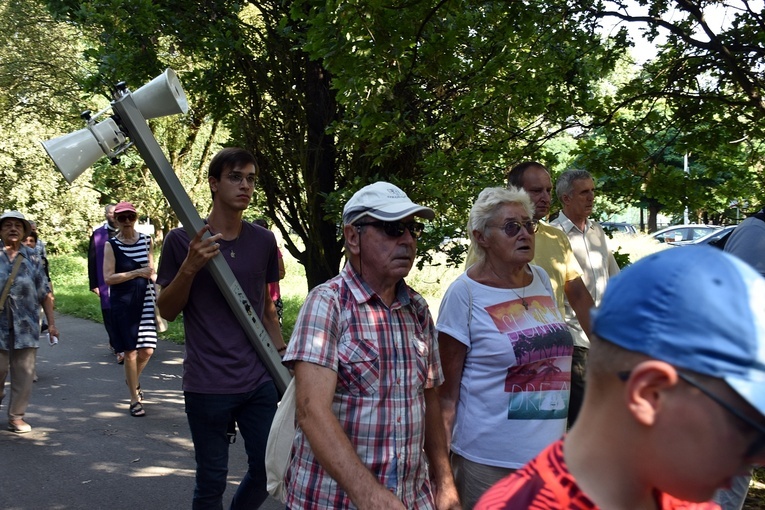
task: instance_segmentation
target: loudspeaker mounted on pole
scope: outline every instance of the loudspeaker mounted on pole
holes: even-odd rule
[[[126,141],[126,135],[118,124],[119,119],[113,116],[96,124],[96,119],[107,110],[103,110],[91,118],[89,111],[82,114],[87,123],[86,128],[46,141],[41,142],[44,148],[66,180],[70,184],[89,167],[106,154],[113,162],[118,161],[116,157],[130,146]],[[188,104],[186,96],[175,72],[168,67],[162,74],[132,93],[133,100],[144,118],[148,119],[188,112]],[[118,87],[118,93],[123,95],[129,92],[123,82]]]
[[[89,120],[87,128],[46,141],[42,142],[44,148],[57,167],[69,184],[99,159],[105,155],[115,157],[114,149],[125,143],[126,139],[125,135],[119,128],[113,118],[109,118],[100,123],[96,124]]]
[[[41,143],[69,184],[103,155],[110,157],[113,164],[119,160],[115,157],[134,145],[151,171],[165,196],[189,235],[193,237],[205,225],[148,126],[146,119],[187,112],[188,106],[185,94],[174,71],[167,69],[164,73],[132,94],[124,83],[117,84],[115,98],[111,104],[112,116],[99,123],[94,121],[108,110],[101,111],[92,118],[89,111],[82,114],[87,124],[87,128]],[[279,393],[283,394],[289,383],[291,375],[281,362],[281,358],[269,335],[227,262],[220,254],[208,262],[207,268],[257,353],[272,377]]]
[[[164,73],[132,93],[133,100],[144,118],[148,119],[188,112],[188,104],[187,99],[175,72],[171,68],[167,68]]]

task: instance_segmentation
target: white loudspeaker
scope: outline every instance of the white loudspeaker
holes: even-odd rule
[[[171,68],[167,68],[162,74],[132,93],[133,100],[143,116],[147,119],[188,112],[188,106],[186,96],[176,74]]]
[[[90,111],[82,115],[87,122],[87,127],[75,132],[42,142],[44,148],[66,180],[70,184],[90,166],[105,155],[111,158],[113,163],[117,161],[116,156],[128,148],[132,144],[126,144],[126,134],[121,131],[114,119],[110,118],[96,124],[94,120],[102,115],[105,110],[90,118]],[[133,101],[145,119],[155,118],[180,113],[187,113],[188,109],[187,99],[175,72],[170,68],[132,94]],[[118,92],[127,93],[127,87],[118,87]]]
[[[109,118],[101,122],[75,132],[42,142],[44,148],[66,180],[70,183],[100,158],[109,154],[116,147],[124,143],[126,139],[113,119]]]

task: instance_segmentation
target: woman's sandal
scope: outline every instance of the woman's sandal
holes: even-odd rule
[[[139,402],[143,402],[144,398],[144,395],[141,388],[140,384],[139,384],[136,389],[138,400]],[[128,383],[126,379],[126,381],[125,380],[127,386]]]
[[[144,417],[146,413],[141,403],[142,402],[137,402],[130,404],[130,415],[134,417]]]

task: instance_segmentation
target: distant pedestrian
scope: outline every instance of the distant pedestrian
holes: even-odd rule
[[[88,253],[88,274],[90,291],[99,296],[104,327],[107,333],[109,344],[114,351],[113,333],[111,321],[111,308],[109,296],[109,288],[103,277],[103,269],[104,247],[109,239],[117,235],[118,229],[114,219],[115,204],[107,204],[104,209],[106,222],[94,230],[90,238]],[[125,361],[123,352],[113,351],[117,357],[117,362],[121,364]]]
[[[3,245],[3,253],[0,259],[0,350],[0,403],[5,395],[4,383],[9,372],[11,376],[11,389],[8,407],[8,429],[16,433],[27,433],[33,429],[24,419],[25,412],[30,400],[36,357],[40,334],[39,309],[42,306],[48,321],[50,335],[61,336],[55,324],[52,294],[40,257],[35,251],[23,245],[22,241],[32,229],[22,213],[11,211],[0,216],[0,235]]]
[[[35,234],[37,241],[35,246],[35,250],[38,255],[45,258],[47,257],[46,246],[45,242],[39,235],[36,222],[31,220],[29,221],[31,228],[31,232]]]
[[[55,305],[55,297],[52,282],[50,278],[49,267],[48,261],[46,257],[42,256],[40,257],[48,283],[51,290],[51,297]],[[23,240],[23,244],[27,247],[33,250],[36,248],[38,239],[36,231],[32,230]],[[40,320],[41,336],[50,338],[48,331],[48,326],[45,320],[45,315],[42,306],[40,308]],[[39,379],[35,368],[33,382],[37,382]]]
[[[595,305],[600,303],[609,279],[620,272],[613,254],[609,249],[605,232],[598,222],[591,219],[595,195],[595,182],[587,170],[567,170],[560,175],[556,182],[556,193],[562,205],[562,210],[551,224],[561,229],[568,237],[575,256],[583,271],[582,279]],[[574,349],[571,373],[571,399],[569,409],[569,428],[575,421],[583,400],[585,384],[587,360],[590,342],[585,328],[575,313],[571,302],[567,299],[565,303],[566,321],[574,340]]]
[[[268,283],[268,287],[271,298],[275,305],[280,325],[283,323],[283,302],[281,296],[279,281]],[[277,251],[279,271],[279,280],[283,279],[286,274],[282,251],[277,245]],[[253,223],[262,227],[268,230],[269,228],[265,219],[259,218],[254,221]]]
[[[157,347],[157,328],[154,309],[156,299],[154,283],[155,278],[151,238],[136,231],[134,227],[137,220],[137,213],[133,205],[127,202],[120,202],[115,208],[114,214],[119,226],[119,234],[110,239],[104,250],[104,280],[109,286],[111,310],[111,317],[114,335],[115,349],[119,352],[124,352],[124,362],[125,374],[130,396],[130,415],[136,417],[141,417],[146,414],[142,404],[143,394],[140,382],[140,375]]]
[[[35,252],[40,256],[44,264],[49,283],[51,284],[48,269],[48,262],[46,250],[46,246],[44,240],[40,238],[37,229],[37,225],[35,221],[29,220],[31,229],[30,234],[33,235],[35,240],[34,247]],[[48,326],[45,316],[43,314],[41,321],[41,332],[47,332]],[[52,283],[51,288],[52,290]]]

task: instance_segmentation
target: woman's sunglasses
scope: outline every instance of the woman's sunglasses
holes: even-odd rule
[[[120,214],[116,216],[116,220],[119,222],[126,222],[130,221],[131,222],[136,220],[137,215],[132,213],[128,214]]]

